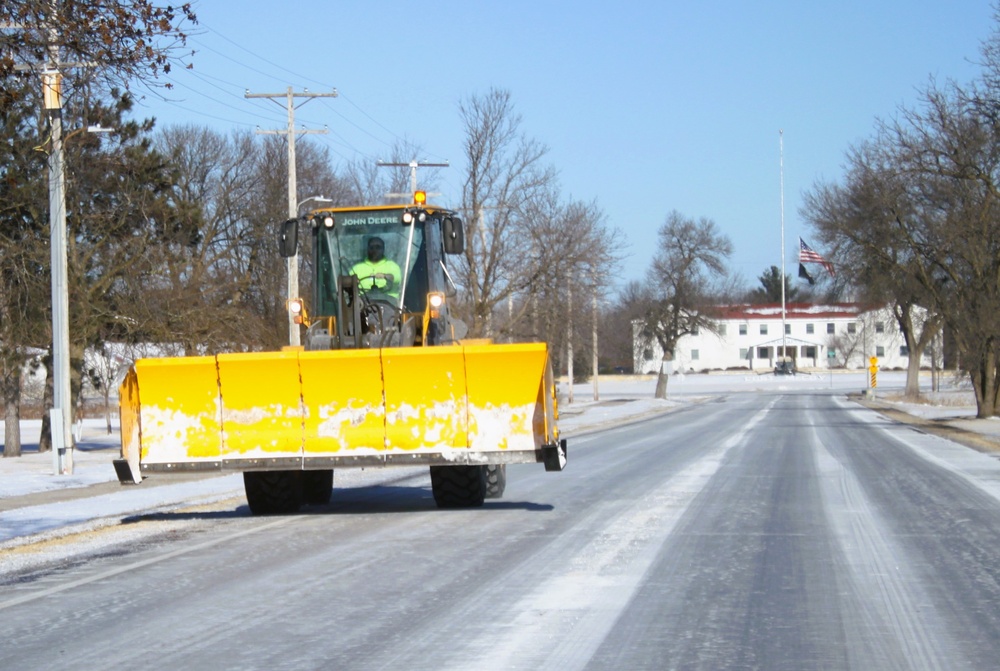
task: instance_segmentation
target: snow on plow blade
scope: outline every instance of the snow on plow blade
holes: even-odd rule
[[[115,464],[121,482],[141,482],[142,472],[190,470],[286,470],[398,464],[468,464],[544,462],[547,470],[560,470],[566,459],[556,426],[555,388],[545,343],[319,351],[292,351],[138,360],[121,386],[122,456]]]

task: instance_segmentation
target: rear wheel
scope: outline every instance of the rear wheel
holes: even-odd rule
[[[331,497],[333,484],[333,469],[326,470],[308,471],[303,471],[303,496],[305,504],[316,505],[324,505],[329,503]]]
[[[506,484],[506,464],[496,464],[486,466],[487,487],[485,497],[489,499],[502,497],[504,493]]]
[[[298,511],[303,501],[303,484],[302,471],[245,471],[243,475],[247,500],[252,514],[259,515],[287,514]]]
[[[433,496],[439,508],[457,508],[478,507],[483,505],[487,490],[487,466],[480,466],[462,465],[458,466],[430,466],[430,472]]]

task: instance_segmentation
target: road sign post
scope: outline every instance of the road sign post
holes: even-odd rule
[[[870,374],[869,386],[872,390],[872,394],[874,397],[874,391],[877,386],[878,358],[873,356],[869,361],[870,364],[868,369]]]

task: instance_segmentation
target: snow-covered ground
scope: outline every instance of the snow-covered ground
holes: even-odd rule
[[[848,393],[861,391],[867,387],[867,373],[854,372],[788,376],[728,374],[710,375],[671,375],[667,400],[654,399],[656,376],[618,376],[599,378],[597,401],[592,383],[573,385],[573,402],[569,402],[567,385],[561,385],[560,429],[567,438],[603,426],[669,410],[679,405],[699,402],[720,394],[820,390]],[[228,475],[152,486],[125,487],[69,501],[44,503],[0,511],[0,549],[13,539],[91,524],[93,520],[178,506],[210,502],[244,496],[241,474]],[[52,454],[37,452],[40,421],[26,420],[21,423],[23,457],[0,459],[0,510],[5,499],[34,493],[113,482],[117,479],[111,461],[118,456],[119,432],[108,434],[103,420],[87,420],[79,429],[78,447],[73,452],[74,472],[68,475],[55,475]],[[897,404],[904,410],[925,417],[975,417],[975,407],[971,391],[947,378],[942,392],[935,395],[936,405]],[[336,487],[366,486],[389,477],[398,477],[399,468],[391,471],[346,469],[336,472]],[[880,373],[877,397],[889,400],[901,390],[905,377],[900,371]],[[930,390],[929,376],[921,386]]]

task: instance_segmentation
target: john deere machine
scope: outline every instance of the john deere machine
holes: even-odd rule
[[[428,465],[434,499],[439,507],[472,507],[503,494],[508,463],[543,463],[547,471],[564,469],[567,443],[558,437],[555,386],[545,343],[502,344],[464,339],[465,327],[448,309],[457,289],[448,268],[447,257],[464,252],[463,224],[454,212],[427,204],[419,192],[412,204],[322,209],[283,223],[278,239],[283,257],[297,254],[300,227],[311,235],[312,301],[289,300],[289,309],[304,330],[303,345],[275,351],[141,359],[134,363],[120,388],[122,451],[114,466],[122,483],[139,484],[146,474],[200,471],[242,471],[250,510],[255,514],[293,513],[304,504],[324,504],[330,501],[334,468]],[[362,261],[380,241],[383,255],[370,276]]]

